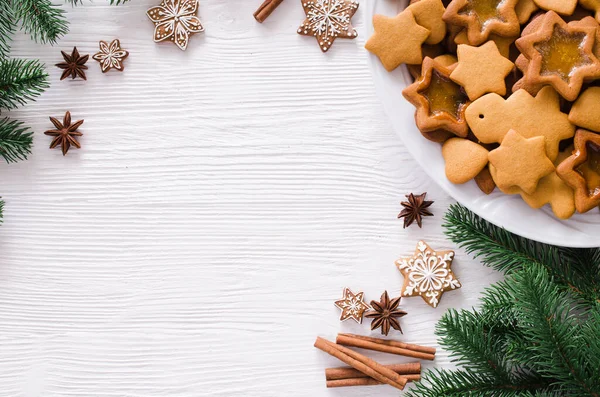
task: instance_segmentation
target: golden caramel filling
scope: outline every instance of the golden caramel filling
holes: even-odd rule
[[[588,157],[587,161],[579,167],[576,169],[583,177],[586,181],[590,196],[600,193],[600,147],[592,143],[587,144]]]
[[[429,115],[437,115],[444,112],[449,114],[459,122],[462,118],[462,109],[468,100],[468,98],[461,87],[434,69],[432,72],[431,82],[428,88],[420,92],[425,97],[429,103]]]
[[[556,74],[564,81],[569,82],[570,77],[575,70],[580,67],[591,63],[590,58],[583,52],[582,48],[585,43],[586,37],[586,33],[576,33],[570,34],[559,27],[555,25],[552,36],[547,40],[535,44],[535,48],[542,56],[542,60],[541,75]]]
[[[468,4],[464,8],[460,10],[459,14],[464,15],[475,15],[478,19],[483,29],[487,23],[493,20],[497,20],[504,21],[499,13],[498,9],[503,2],[503,0],[468,0]]]

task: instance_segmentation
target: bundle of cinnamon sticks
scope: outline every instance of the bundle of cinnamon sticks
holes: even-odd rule
[[[345,346],[354,347],[427,360],[435,360],[435,348],[376,338],[350,334],[338,334],[335,343],[319,337],[318,336],[314,346],[331,355],[350,366],[343,368],[329,368],[325,371],[327,387],[366,386],[370,385],[387,384],[402,390],[408,381],[415,381],[420,380],[421,364],[417,362],[405,364],[383,365]]]

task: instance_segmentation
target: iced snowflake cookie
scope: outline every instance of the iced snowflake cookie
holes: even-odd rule
[[[186,50],[188,45],[189,37],[196,33],[203,32],[204,28],[196,15],[198,7],[198,0],[163,0],[160,5],[150,8],[147,12],[147,17],[155,24],[154,37],[154,42],[161,42],[165,40],[169,40],[173,42],[182,50]]]
[[[298,29],[298,34],[308,36],[314,36],[323,52],[327,52],[331,47],[336,38],[342,38],[353,39],[358,36],[357,32],[352,25],[351,19],[358,9],[359,5],[358,0],[301,0],[304,11],[306,15],[306,19]]]
[[[371,308],[364,301],[364,293],[362,292],[355,294],[348,288],[344,288],[343,298],[335,302],[335,306],[341,310],[340,322],[350,319],[352,319],[358,323],[362,323],[364,313]]]
[[[401,297],[408,297],[421,296],[424,301],[434,308],[438,306],[441,297],[444,292],[460,288],[461,284],[452,271],[451,267],[454,256],[454,251],[436,251],[423,241],[419,241],[413,256],[400,258],[395,263],[405,279],[401,291]]]
[[[101,69],[103,73],[107,72],[113,68],[119,71],[123,71],[124,67],[123,62],[129,55],[128,51],[123,50],[119,40],[115,39],[109,44],[104,41],[100,41],[99,44],[100,51],[98,53],[94,54],[92,58],[100,63]]]

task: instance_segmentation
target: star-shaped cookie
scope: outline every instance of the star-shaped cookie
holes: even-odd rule
[[[450,78],[451,70],[427,56],[423,61],[421,77],[403,91],[403,96],[417,108],[415,118],[418,128],[425,133],[440,130],[445,130],[451,132],[457,136],[465,138],[468,134],[469,129],[465,117],[465,111],[471,102],[461,86],[453,82]]]
[[[400,293],[402,297],[408,297],[421,296],[424,301],[434,308],[438,306],[440,298],[444,292],[460,288],[462,286],[451,269],[452,262],[454,257],[454,251],[436,251],[423,241],[419,241],[413,256],[400,258],[395,263],[405,279]]]
[[[576,133],[574,142],[575,146],[574,153],[559,165],[556,171],[559,177],[575,190],[575,203],[577,211],[581,213],[587,212],[600,205],[600,171],[598,171],[600,159],[600,135],[580,128]]]
[[[389,17],[382,15],[374,15],[373,20],[374,33],[368,40],[365,45],[366,49],[377,56],[388,71],[392,71],[402,64],[417,65],[423,61],[423,56],[421,47],[430,34],[429,30],[419,25],[410,10],[406,10],[394,17]]]
[[[524,79],[529,86],[552,85],[566,100],[575,101],[585,81],[600,78],[600,62],[593,52],[596,34],[596,30],[592,27],[583,26],[575,24],[567,24],[556,12],[550,11],[543,16],[540,27],[530,34],[524,35],[514,43],[529,62],[524,71]]]
[[[538,209],[549,203],[553,212],[558,219],[569,219],[575,212],[575,207],[574,190],[561,179],[556,172],[553,172],[546,176],[539,181],[536,191],[530,195],[522,191],[518,191],[523,199],[531,208]],[[570,156],[570,150],[567,152],[560,152],[555,164],[559,164]]]
[[[501,55],[496,45],[493,41],[489,41],[479,47],[475,47],[463,44],[458,46],[457,54],[458,56],[458,64],[452,72],[450,76],[451,79],[462,86],[472,101],[487,93],[496,93],[502,96],[506,95],[506,87],[505,78],[514,69],[514,64],[509,60]],[[478,79],[474,79],[473,76],[478,76]]]
[[[366,310],[371,308],[364,301],[364,293],[362,292],[355,294],[348,288],[345,288],[343,298],[339,300],[334,303],[336,307],[342,310],[340,318],[340,321],[344,321],[348,319],[353,319],[358,323],[362,323],[363,316]]]
[[[534,0],[537,5],[543,10],[552,11],[556,12],[562,15],[572,15],[577,5],[578,0]]]
[[[497,149],[493,150],[489,153],[490,169],[494,180],[498,187],[503,191],[510,192],[512,187],[518,187],[528,194],[533,194],[537,188],[539,180],[553,172],[555,168],[552,162],[546,155],[545,146],[545,137],[539,136],[527,139],[514,130],[510,130],[504,138],[501,145]]]
[[[490,34],[494,33],[500,36],[509,37],[518,35],[520,31],[520,24],[516,13],[515,8],[519,0],[452,0],[448,6],[443,16],[443,20],[451,24],[462,26],[466,28],[469,40],[472,45],[479,45],[488,40]]]
[[[331,47],[336,38],[344,38],[353,39],[358,36],[357,32],[352,25],[351,19],[356,12],[359,6],[358,0],[301,0],[302,5],[306,15],[306,18],[297,31],[299,35],[314,36],[323,52],[327,52]]]

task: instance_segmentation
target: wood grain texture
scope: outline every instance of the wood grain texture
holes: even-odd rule
[[[361,36],[356,40],[337,40],[328,54],[322,54],[314,39],[295,34],[304,15],[298,1],[286,0],[262,26],[251,16],[260,0],[202,0],[199,13],[207,32],[193,36],[187,51],[152,42],[153,26],[144,13],[159,0],[135,0],[117,8],[100,0],[73,8],[65,5],[72,30],[56,47],[37,45],[21,34],[15,38],[13,52],[16,57],[37,57],[47,64],[52,86],[38,101],[10,114],[35,129],[34,149],[29,161],[0,167],[6,220],[0,231],[0,396],[111,396],[352,396],[397,396],[396,390],[386,386],[327,391],[323,369],[341,364],[311,347],[317,334],[332,339],[338,331],[369,334],[368,324],[340,323],[334,303],[345,286],[365,292],[368,299],[377,299],[384,289],[397,295],[402,281],[393,260],[413,251],[417,240],[424,238],[434,247],[452,248],[441,232],[442,215],[452,200],[427,178],[410,157],[388,123],[375,94],[364,48],[364,21],[360,9],[353,21]],[[439,308],[432,309],[419,299],[404,299],[401,306],[410,313],[402,319],[405,341],[436,347],[434,325],[447,308],[472,307],[483,288],[498,277],[459,250],[454,268],[464,288],[445,294]],[[60,52],[76,45],[82,54],[96,52],[98,40],[118,39],[130,53],[124,73],[103,73],[93,60],[86,81],[59,81]],[[49,150],[48,116],[62,116],[68,109],[75,119],[85,118],[81,150],[72,149],[64,159],[59,150]],[[425,219],[424,229],[402,229],[399,201],[409,192],[429,191],[436,217]],[[450,366],[448,355],[441,350],[435,363],[424,363],[425,368]],[[385,363],[404,362],[402,358],[372,354]]]

